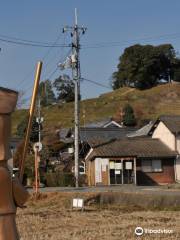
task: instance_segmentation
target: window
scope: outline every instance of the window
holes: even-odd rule
[[[162,170],[162,165],[161,160],[152,160],[152,168],[153,172],[161,172]]]
[[[82,160],[81,163],[79,167],[79,174],[82,175],[86,173],[85,164],[84,160],[83,162]]]
[[[141,163],[141,168],[143,172],[161,172],[162,170],[162,161],[160,160],[142,160]]]
[[[145,172],[151,172],[152,171],[152,167],[151,160],[142,160],[141,163],[142,171]]]

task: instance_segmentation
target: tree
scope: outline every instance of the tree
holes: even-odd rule
[[[126,126],[135,126],[136,124],[136,120],[134,115],[134,111],[131,105],[127,104],[126,104],[123,110],[123,124]]]
[[[51,105],[54,101],[55,103],[56,99],[53,89],[53,87],[50,80],[44,80],[46,81],[42,81],[39,86],[39,92],[41,104],[42,106],[46,106]]]
[[[57,98],[59,100],[64,100],[66,102],[70,102],[74,101],[74,84],[72,80],[71,80],[69,76],[65,75],[61,76],[60,76],[56,79],[55,80],[53,84],[56,89],[58,95]]]
[[[173,46],[170,44],[165,44],[157,46],[147,45],[142,45],[136,44],[125,49],[124,53],[120,56],[119,61],[117,68],[118,70],[112,74],[113,79],[112,86],[114,90],[120,87],[127,86],[132,86],[136,87],[140,89],[145,89],[150,88],[157,85],[162,79],[168,81],[171,77],[172,79],[175,63],[177,59]]]
[[[16,108],[19,109],[25,104],[27,100],[23,97],[25,97],[25,92],[23,91],[19,91],[18,95],[18,99],[17,103]]]
[[[174,63],[173,79],[175,81],[180,82],[180,59],[176,59]]]
[[[33,142],[33,143],[38,141],[38,134],[39,126],[37,122],[36,123],[36,119],[37,118],[33,117],[32,126],[30,137],[30,141]],[[17,136],[24,138],[24,137],[28,123],[28,118],[27,116],[18,124],[17,129],[17,133],[16,131]],[[42,125],[41,128],[42,130]]]

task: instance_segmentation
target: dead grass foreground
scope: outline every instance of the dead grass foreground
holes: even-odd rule
[[[96,240],[100,239],[105,240],[124,240],[139,239],[135,236],[134,231],[137,226],[141,226],[142,228],[157,229],[168,229],[173,230],[173,234],[146,234],[140,238],[143,239],[180,239],[180,211],[151,211],[142,209],[135,206],[123,206],[120,204],[114,204],[102,205],[98,203],[99,195],[86,193],[82,194],[68,193],[53,193],[49,194],[42,194],[37,200],[32,197],[29,201],[26,209],[18,210],[17,219],[18,226],[21,237],[21,240],[71,240]],[[71,201],[73,197],[79,197],[79,196],[85,199],[87,206],[84,212],[71,209]]]

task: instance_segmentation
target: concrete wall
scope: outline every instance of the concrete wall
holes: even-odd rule
[[[171,131],[167,128],[163,122],[160,122],[154,132],[152,136],[152,138],[157,138],[159,139],[164,143],[170,148],[173,150],[175,150],[175,137],[173,133],[171,133]]]

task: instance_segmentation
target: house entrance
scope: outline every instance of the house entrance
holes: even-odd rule
[[[123,161],[123,178],[124,184],[132,184],[134,181],[134,172],[133,165],[133,161]]]
[[[134,181],[134,176],[133,161],[125,161],[117,160],[115,161],[110,161],[110,167],[109,171],[110,177],[110,184],[132,184]]]

